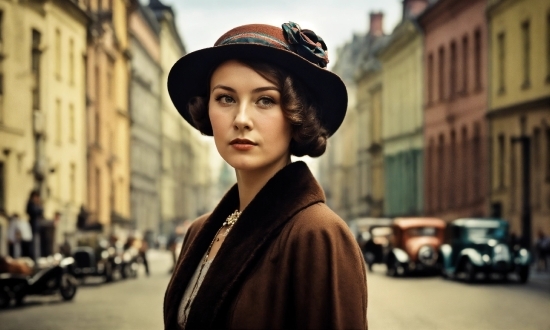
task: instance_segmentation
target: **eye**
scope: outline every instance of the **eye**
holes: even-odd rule
[[[235,101],[231,96],[227,95],[224,94],[224,95],[217,96],[216,99],[217,102],[223,104],[228,104],[235,103]]]
[[[273,98],[264,96],[257,101],[258,106],[262,108],[268,108],[272,107],[275,103],[275,101]]]

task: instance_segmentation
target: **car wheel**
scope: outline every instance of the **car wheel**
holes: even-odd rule
[[[467,260],[464,265],[465,280],[470,283],[474,282],[476,277],[476,274],[474,266],[471,262],[472,261]]]
[[[520,283],[523,284],[527,283],[529,276],[529,267],[527,266],[519,266],[517,273],[519,280]]]
[[[60,292],[63,299],[67,301],[73,299],[75,295],[77,290],[76,281],[70,274],[63,274],[61,279],[60,288]]]
[[[11,298],[7,291],[3,288],[0,288],[0,309],[3,309],[9,307],[11,300]]]

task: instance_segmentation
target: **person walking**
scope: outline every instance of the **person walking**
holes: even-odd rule
[[[32,232],[32,245],[31,258],[36,262],[41,255],[40,250],[40,224],[44,218],[43,214],[43,210],[42,201],[38,190],[33,190],[30,194],[27,204],[26,209],[29,218],[29,222]]]
[[[14,213],[10,218],[8,230],[9,254],[11,257],[16,259],[22,257],[30,257],[32,248],[32,231],[31,227],[28,222],[20,218],[18,213]]]
[[[164,329],[208,329],[212,328],[363,329],[367,328],[367,285],[366,270],[360,249],[346,223],[326,205],[324,192],[304,162],[291,162],[291,156],[321,156],[326,150],[328,138],[334,134],[343,121],[347,106],[347,90],[341,79],[326,69],[328,58],[326,45],[321,37],[289,21],[280,27],[261,24],[239,26],[222,35],[213,47],[189,53],[175,63],[168,76],[168,91],[175,106],[186,121],[205,135],[213,136],[218,153],[236,172],[237,182],[226,194],[212,212],[196,219],[188,230],[174,271],[165,294],[164,307]]]

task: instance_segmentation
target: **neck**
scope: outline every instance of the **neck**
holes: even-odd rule
[[[240,201],[239,210],[242,212],[248,205],[256,195],[275,174],[284,167],[291,162],[289,157],[288,159],[264,168],[252,170],[236,170],[236,175]]]

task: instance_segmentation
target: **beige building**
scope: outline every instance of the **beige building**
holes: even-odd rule
[[[63,233],[74,231],[78,208],[86,199],[85,81],[85,57],[88,17],[82,3],[71,1],[42,1],[38,2],[0,1],[0,99],[0,207],[10,214],[15,212],[25,217],[25,206],[31,189],[40,189],[44,202],[46,219],[51,219],[55,211],[62,214],[56,237],[60,240]]]
[[[89,189],[88,205],[91,216],[90,221],[102,223],[111,233],[130,228],[130,201],[129,197],[130,173],[129,163],[130,123],[128,111],[129,65],[129,39],[127,18],[130,2],[123,0],[90,0],[90,10],[95,18],[90,27],[87,54],[87,102],[88,182]]]
[[[533,241],[539,231],[550,235],[550,2],[543,0],[491,0],[488,9],[490,37],[490,73],[489,108],[488,112],[490,141],[490,171],[491,175],[490,194],[491,209],[494,216],[499,216],[511,221],[511,231],[520,236],[530,235]],[[526,223],[522,218],[525,208],[525,201],[531,216],[531,223]],[[526,195],[523,183],[526,172],[529,176],[530,192]],[[520,137],[531,144],[525,149],[521,147]]]
[[[193,219],[210,209],[202,204],[209,205],[201,195],[199,187],[205,182],[210,182],[210,170],[208,158],[209,153],[208,144],[202,140],[199,132],[193,128],[179,115],[170,98],[166,86],[167,78],[170,70],[174,63],[184,55],[186,51],[176,26],[174,13],[171,7],[165,5],[158,0],[152,0],[149,5],[155,14],[160,27],[160,63],[162,70],[161,84],[162,88],[161,93],[162,160],[161,197],[161,233],[168,234],[179,224],[186,220]]]

